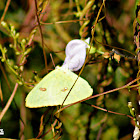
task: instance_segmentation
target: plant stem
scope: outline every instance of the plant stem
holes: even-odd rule
[[[18,87],[18,83],[16,83],[12,94],[9,99],[6,105],[0,114],[0,123],[2,119],[5,114],[10,106],[11,103],[14,97]]]

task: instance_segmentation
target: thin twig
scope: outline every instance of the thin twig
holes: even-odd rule
[[[38,25],[41,37],[41,41],[43,50],[43,52],[45,63],[46,72],[48,72],[47,67],[47,60],[45,51],[44,42],[42,30],[40,23],[39,17],[38,14],[37,1],[38,0],[34,0],[35,3],[35,7],[36,11],[35,9],[37,20]]]
[[[16,83],[12,94],[9,99],[6,105],[0,114],[0,123],[2,119],[9,107],[14,97],[18,87],[18,83]]]
[[[134,57],[135,55],[135,54],[129,51],[122,48],[118,48],[118,47],[106,44],[102,43],[95,39],[97,38],[93,37],[94,41],[98,43],[104,45],[102,46],[107,46],[111,48],[112,48],[126,52],[133,55]]]
[[[118,115],[125,116],[129,117],[130,119],[134,119],[132,116],[125,114],[112,111],[99,107],[98,106],[86,103],[84,104],[90,105],[90,106],[103,111],[114,114]]]
[[[0,25],[2,21],[3,21],[7,11],[10,4],[11,0],[7,0],[7,1],[3,14],[1,18],[0,23]]]
[[[55,69],[55,65],[52,55],[52,53],[50,53],[50,56],[54,67]]]
[[[42,138],[52,130],[52,127],[54,127],[57,123],[58,120],[56,118],[54,122],[51,126],[53,126],[50,128],[49,129],[46,133],[38,137],[41,138]],[[36,138],[38,138],[37,136]]]
[[[1,88],[1,82],[0,84],[0,97],[2,108],[4,108],[3,97],[3,96]]]
[[[104,127],[105,127],[106,123],[107,122],[103,122],[101,125],[101,126],[98,132],[96,140],[100,140],[101,135]]]
[[[1,60],[0,63],[0,68],[5,79],[8,87],[11,93],[11,91],[12,91],[7,77],[3,67],[1,63]]]
[[[137,50],[139,50],[140,49],[140,45],[139,38],[140,33],[138,31],[137,40],[138,40],[136,46],[137,44]],[[138,61],[140,64],[140,53],[138,51]],[[140,30],[140,25],[139,28]]]
[[[136,78],[136,79],[121,87],[110,90],[105,92],[94,95],[84,99],[76,102],[68,105],[62,108],[60,108],[60,109],[56,111],[54,115],[61,112],[62,111],[67,108],[75,104],[85,101],[98,97],[102,95],[108,94],[122,89],[128,88],[129,90],[130,86],[131,84],[132,86],[132,84],[140,79],[140,77]]]
[[[42,24],[48,25],[57,24],[61,24],[66,23],[64,24],[68,23],[72,23],[82,21],[87,21],[87,19],[83,19],[79,20],[80,19],[76,20],[72,20],[62,21],[50,22],[52,23],[39,22]]]
[[[25,132],[26,118],[26,110],[24,102],[25,104],[25,99],[24,101],[25,97],[25,93],[22,93],[22,97],[20,109],[20,117],[21,121],[20,122],[20,130],[19,134],[20,140],[24,140],[25,139],[25,135],[24,130]],[[21,119],[21,117],[22,117],[22,118]]]

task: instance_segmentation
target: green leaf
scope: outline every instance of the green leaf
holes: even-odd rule
[[[140,4],[140,0],[136,0],[135,4],[136,2],[135,6],[139,5]]]
[[[69,70],[67,70],[61,67],[58,67],[58,68],[52,71],[43,78],[30,92],[27,96],[26,99],[26,107],[33,108],[43,107],[60,105],[62,104],[66,96],[77,78],[78,75],[77,75]],[[79,101],[88,97],[92,95],[93,91],[93,90],[86,80],[82,79],[84,78],[79,77],[75,85],[72,89],[69,95],[64,103],[64,105],[66,105]]]

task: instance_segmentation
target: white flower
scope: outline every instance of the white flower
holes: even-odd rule
[[[138,140],[140,136],[140,129],[136,126],[135,125],[135,129],[133,133],[133,140]],[[139,122],[137,120],[137,125],[139,125]]]
[[[85,61],[86,55],[86,48],[88,48],[88,43],[89,45],[90,38],[88,38],[84,41],[80,40],[81,39],[76,39],[72,40],[67,44],[65,52],[66,56],[65,60],[62,66],[64,68],[68,69],[72,71],[78,71],[83,65]]]

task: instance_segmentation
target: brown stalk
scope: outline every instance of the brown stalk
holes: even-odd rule
[[[102,95],[104,95],[117,91],[122,89],[129,88],[130,84],[131,86],[132,84],[140,79],[140,77],[136,78],[136,79],[121,87],[110,90],[105,92],[94,95],[84,99],[76,102],[68,105],[62,108],[61,108],[55,112],[55,114],[59,113],[65,109],[75,104],[85,101],[98,97]]]
[[[46,72],[48,72],[47,67],[47,60],[45,51],[44,42],[42,30],[39,18],[38,14],[37,1],[38,0],[34,0],[35,4],[35,9],[37,20],[38,25],[41,37],[41,41],[43,50],[43,52],[45,63]]]
[[[18,87],[18,83],[16,83],[14,88],[13,92],[10,97],[9,100],[8,100],[6,105],[0,114],[0,123],[2,119],[5,114],[10,106],[11,103],[14,97]]]
[[[2,21],[3,21],[7,11],[10,4],[11,0],[7,0],[7,1],[3,14],[1,18],[0,23],[0,25]]]

